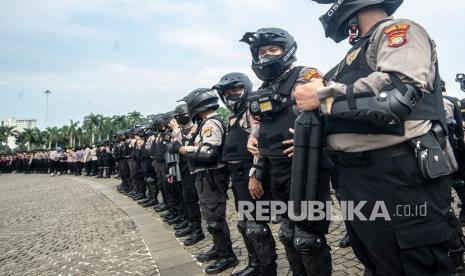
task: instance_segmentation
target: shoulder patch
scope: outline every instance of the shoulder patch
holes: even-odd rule
[[[399,47],[404,45],[408,43],[407,33],[411,25],[403,23],[405,24],[398,24],[391,26],[385,30],[384,29],[384,33],[388,36],[388,43],[389,47]]]
[[[203,128],[203,133],[202,133],[204,137],[210,137],[212,136],[212,132],[213,126],[208,126]]]
[[[322,77],[320,73],[319,74],[318,70],[314,69],[310,69],[304,77],[304,81],[309,81],[314,78],[320,78]]]

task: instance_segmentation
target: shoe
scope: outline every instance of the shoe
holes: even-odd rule
[[[184,219],[185,218],[181,215],[180,215],[176,216],[176,217],[172,219],[167,221],[167,222],[169,225],[173,225],[181,223]]]
[[[143,199],[137,201],[138,204],[141,205],[147,202],[153,200],[149,197],[147,197]]]
[[[161,212],[167,211],[169,209],[168,206],[164,205],[166,204],[161,203],[160,205],[154,207],[154,209],[155,211],[160,213]]]
[[[191,246],[196,244],[206,238],[202,230],[194,230],[184,241],[184,246]]]
[[[230,257],[224,257],[220,259],[218,259],[215,263],[210,265],[205,268],[205,273],[208,274],[215,274],[220,273],[225,270],[232,267],[236,266],[238,264],[238,260],[236,256],[234,255]]]
[[[169,213],[168,215],[164,216],[164,217],[163,221],[165,222],[169,222],[167,221],[174,219],[179,215],[173,212]]]
[[[132,198],[136,201],[138,201],[144,199],[146,199],[146,195],[141,193],[137,195]]]
[[[212,260],[219,259],[220,255],[218,250],[217,249],[213,247],[213,248],[206,252],[198,254],[196,257],[196,260],[200,262],[204,262]]]
[[[256,276],[261,275],[260,271],[260,267],[259,264],[255,263],[255,264],[252,265],[252,264],[247,265],[245,268],[237,272],[232,273],[231,276]]]
[[[344,237],[340,240],[339,245],[340,248],[347,248],[351,246],[350,238],[349,237],[348,233],[346,233]]]
[[[157,201],[156,199],[152,199],[147,202],[142,204],[141,203],[142,207],[145,207],[143,208],[148,207],[154,206],[157,202]]]
[[[187,227],[176,231],[175,234],[176,237],[185,237],[190,235],[191,233],[192,235],[193,230],[191,226],[189,224]]]
[[[174,231],[175,230],[179,230],[187,227],[188,225],[189,227],[189,221],[187,220],[185,220],[173,226]]]

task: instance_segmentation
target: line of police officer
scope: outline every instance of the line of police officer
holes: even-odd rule
[[[337,190],[338,199],[366,203],[360,212],[368,218],[377,201],[384,201],[389,214],[395,214],[395,206],[427,203],[427,214],[420,216],[393,216],[391,220],[366,221],[357,219],[346,222],[348,237],[356,256],[365,267],[365,275],[463,275],[463,236],[459,221],[451,210],[451,173],[458,184],[454,186],[460,198],[465,199],[463,185],[463,130],[456,101],[442,96],[435,44],[423,28],[413,21],[390,17],[404,1],[400,0],[314,0],[319,3],[332,4],[330,10],[320,18],[327,36],[338,42],[348,38],[353,47],[339,65],[325,75],[313,67],[295,66],[297,44],[287,31],[277,28],[265,28],[245,34],[241,40],[249,45],[252,56],[252,69],[263,84],[253,93],[251,81],[243,73],[229,73],[211,88],[200,88],[189,93],[175,111],[154,116],[149,124],[140,125],[130,131],[119,131],[114,152],[122,182],[117,188],[146,207],[153,206],[176,231],[176,237],[187,237],[184,243],[189,246],[205,238],[201,225],[202,216],[215,244],[210,250],[196,256],[199,261],[216,260],[204,270],[209,274],[218,273],[239,263],[232,249],[226,214],[227,190],[231,182],[236,207],[243,201],[251,202],[277,200],[287,204],[290,199],[326,201],[330,199],[329,189],[330,181]],[[294,222],[286,215],[281,215],[279,237],[284,246],[293,275],[330,275],[332,271],[330,250],[326,240],[330,219]],[[248,218],[238,221],[237,226],[246,246],[249,258],[247,267],[233,275],[277,275],[275,242],[267,222]],[[215,111],[219,106],[219,99],[233,112],[226,126]]]

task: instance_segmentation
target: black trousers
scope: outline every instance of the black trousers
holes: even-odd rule
[[[346,201],[353,201],[355,205],[367,201],[361,212],[367,219],[372,215],[373,208],[377,201],[385,204],[390,220],[379,218],[374,221],[367,221],[356,218],[346,223],[353,250],[358,259],[376,275],[452,275],[451,265],[447,254],[448,250],[447,243],[450,237],[450,230],[447,222],[447,218],[450,205],[450,177],[444,177],[434,180],[424,180],[419,176],[416,159],[412,150],[411,154],[390,158],[374,160],[362,160],[354,164],[337,162],[336,170],[341,200]],[[426,214],[416,213],[412,215],[412,210],[419,210],[419,206],[426,205]]]
[[[118,160],[118,164],[123,187],[126,191],[127,190],[130,188],[130,173],[128,161],[126,158],[125,158]]]
[[[184,214],[187,219],[191,222],[195,221],[200,222],[201,220],[201,213],[199,203],[199,199],[197,191],[195,186],[195,182],[196,176],[190,173],[188,168],[184,168],[182,172],[182,196],[184,204]]]

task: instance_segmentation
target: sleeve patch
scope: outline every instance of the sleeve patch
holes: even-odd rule
[[[206,137],[210,137],[212,136],[212,132],[213,126],[208,126],[210,127],[205,127],[203,130],[203,136]]]
[[[408,24],[398,24],[387,28],[384,32],[388,38],[388,46],[391,47],[399,47],[404,45],[408,43],[408,41],[407,34],[410,27],[410,25]]]
[[[314,69],[310,69],[308,73],[304,76],[304,81],[309,81],[314,78],[321,78],[321,76],[319,72],[317,71],[319,70]]]

